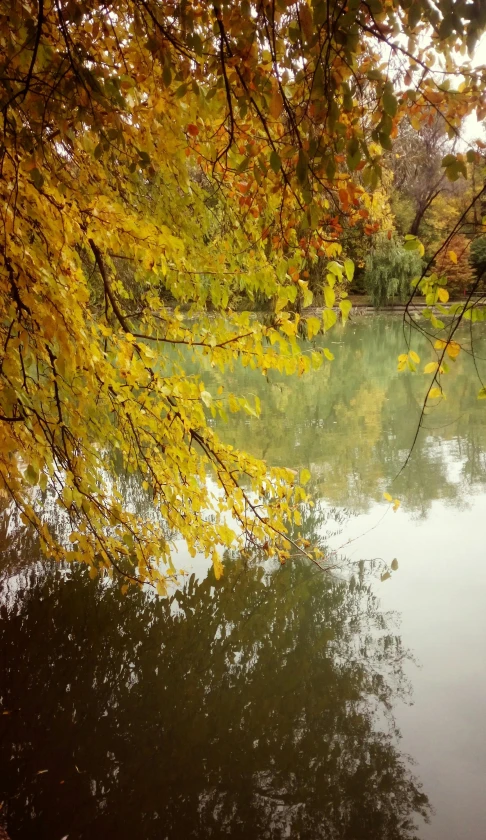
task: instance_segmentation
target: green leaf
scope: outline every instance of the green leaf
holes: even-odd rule
[[[33,465],[29,464],[24,474],[25,479],[32,487],[38,484],[39,478],[39,474],[37,469]]]
[[[351,259],[347,258],[344,261],[344,267],[347,279],[350,283],[353,280],[355,268],[354,262]]]
[[[171,68],[169,62],[164,65],[162,76],[163,82],[166,87],[169,87],[172,81],[172,75]],[[184,94],[180,94],[181,96]]]
[[[40,190],[44,182],[44,177],[39,170],[39,169],[35,168],[31,170],[30,175],[32,181],[37,189]]]
[[[281,168],[281,160],[279,156],[275,150],[272,150],[270,157],[270,165],[275,174],[279,172]]]
[[[339,307],[342,314],[342,319],[344,323],[347,320],[352,307],[352,302],[348,299],[340,300]]]
[[[305,183],[307,179],[308,167],[308,161],[306,153],[301,149],[299,151],[297,166],[296,169],[296,174],[298,179],[301,184]]]
[[[379,141],[381,145],[384,149],[388,151],[392,151],[393,147],[391,139],[389,135],[384,132],[380,132],[379,135]]]
[[[250,158],[249,157],[245,157],[241,162],[238,167],[236,171],[237,171],[237,174],[240,174],[247,170],[250,162]]]
[[[396,116],[398,108],[398,101],[394,94],[389,90],[385,90],[382,99],[385,112],[392,118]]]
[[[337,315],[335,311],[331,309],[323,309],[323,319],[324,329],[327,331],[333,327],[337,320]]]
[[[442,159],[441,163],[442,167],[448,167],[456,163],[457,161],[456,157],[452,154],[448,154]]]
[[[340,279],[342,279],[343,273],[343,268],[340,264],[335,261],[330,261],[327,265],[327,270],[338,277]]]
[[[334,157],[330,157],[326,165],[326,176],[329,181],[331,181],[334,179],[336,172],[336,166],[335,162]]]
[[[353,136],[347,145],[347,163],[348,167],[352,172],[356,169],[359,164],[361,159],[361,155],[359,143],[358,139]]]

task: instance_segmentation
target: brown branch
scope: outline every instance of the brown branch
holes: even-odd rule
[[[224,30],[221,18],[221,12],[216,6],[214,10],[220,34],[220,56],[225,88],[227,102],[229,111],[230,125],[228,140],[226,146],[219,154],[216,158],[213,165],[213,171],[219,160],[227,154],[233,144],[234,140],[235,119],[234,115],[231,90],[227,73],[224,49],[225,44],[224,35]]]
[[[210,349],[219,349],[231,343],[253,335],[254,333],[250,332],[242,335],[235,336],[215,345],[212,345],[206,342],[198,341],[187,341],[183,339],[177,339],[163,338],[136,333],[131,334],[136,338],[158,342],[173,344],[180,344],[192,347],[193,346],[206,347]]]
[[[26,419],[25,415],[18,416],[12,417],[7,417],[3,415],[0,414],[0,421],[12,423],[13,422],[18,422],[23,421]]]
[[[95,257],[96,263],[101,275],[106,295],[109,300],[115,315],[125,332],[130,332],[130,328],[128,322],[119,307],[113,292],[103,260],[101,252],[94,240],[90,238],[88,241]]]

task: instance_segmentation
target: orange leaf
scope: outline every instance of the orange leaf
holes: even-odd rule
[[[273,94],[270,100],[269,108],[271,116],[275,119],[278,119],[282,111],[283,105],[283,101],[282,97],[278,91],[273,93]]]

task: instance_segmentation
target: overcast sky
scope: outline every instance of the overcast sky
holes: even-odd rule
[[[485,121],[478,122],[475,115],[470,115],[464,122],[462,133],[465,139],[470,141],[479,138],[486,140],[486,136]],[[474,63],[476,66],[481,65],[486,65],[486,32],[478,43],[474,57]]]

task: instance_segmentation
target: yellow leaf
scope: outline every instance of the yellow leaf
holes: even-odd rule
[[[438,295],[438,298],[441,303],[447,303],[449,299],[449,292],[443,287],[438,287],[437,291]]]
[[[424,368],[424,372],[425,374],[434,373],[438,368],[438,363],[436,362],[429,362]]]
[[[336,297],[334,290],[327,285],[324,289],[324,294],[325,302],[326,306],[330,309],[334,306]]]
[[[337,321],[337,317],[336,312],[330,309],[323,309],[323,321],[324,327],[326,331],[330,329]]]
[[[345,299],[340,301],[339,306],[342,314],[342,318],[343,322],[346,322],[352,307],[351,301],[349,299]]]
[[[412,362],[416,363],[414,364],[419,364],[420,362],[420,358],[416,352],[412,350],[411,350],[409,354],[409,356]]]
[[[156,588],[157,594],[161,596],[166,596],[167,594],[167,584],[165,579],[161,579],[157,581]]]
[[[321,327],[321,323],[319,319],[315,317],[310,317],[306,319],[307,329],[307,336],[309,340],[319,333]]]
[[[388,501],[391,502],[392,502],[393,499],[391,494],[387,492],[384,492],[383,494],[383,498]]]
[[[348,258],[344,260],[344,266],[347,278],[350,283],[353,280],[355,267],[354,262],[350,259]]]
[[[447,352],[448,356],[452,359],[456,359],[459,354],[461,350],[461,346],[455,341],[450,341],[447,345]]]
[[[443,394],[442,389],[439,387],[435,387],[430,390],[429,394],[429,398],[433,399],[441,397]]]
[[[332,352],[331,352],[327,347],[323,349],[324,355],[329,361],[333,361],[335,357],[334,356]]]
[[[457,259],[457,254],[452,250],[451,249],[448,253],[449,259],[455,264],[457,264],[458,258]]]
[[[212,556],[212,560],[213,568],[216,580],[220,580],[223,574],[223,565],[219,556],[215,550]]]
[[[311,476],[311,474],[309,470],[305,468],[301,470],[300,475],[300,482],[303,486],[304,485],[310,480]]]

